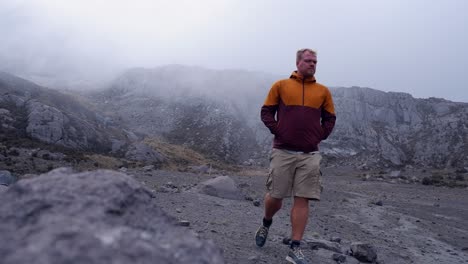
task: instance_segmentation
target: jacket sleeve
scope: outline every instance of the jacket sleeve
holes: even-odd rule
[[[275,119],[276,111],[277,113],[280,98],[279,93],[279,82],[276,82],[272,87],[269,92],[261,109],[261,120],[270,131],[272,134],[276,134],[277,128],[277,120]]]
[[[321,109],[321,125],[324,132],[322,136],[322,140],[324,140],[328,138],[328,137],[331,133],[335,125],[336,119],[336,115],[335,113],[333,100],[330,91],[327,89],[326,97]]]

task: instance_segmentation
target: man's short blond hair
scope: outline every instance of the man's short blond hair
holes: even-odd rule
[[[301,49],[297,51],[296,58],[296,63],[297,63],[301,60],[302,56],[305,52],[307,52],[311,53],[311,54],[316,56],[317,54],[318,53],[314,50],[307,48],[303,48],[305,49]]]

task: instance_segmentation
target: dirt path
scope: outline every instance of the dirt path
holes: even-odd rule
[[[363,181],[354,176],[354,172],[338,168],[325,170],[323,179],[324,191],[321,202],[312,204],[311,216],[305,238],[316,238],[329,240],[333,237],[341,238],[341,248],[346,251],[352,242],[368,242],[376,248],[379,263],[426,263],[468,263],[468,190],[416,185]],[[190,191],[190,187],[214,176],[162,171],[128,171],[127,174],[133,175],[155,191],[157,203],[169,214],[180,220],[188,220],[190,224],[187,229],[203,238],[210,239],[223,249],[226,263],[287,263],[284,259],[288,249],[282,242],[283,237],[288,236],[290,231],[289,216],[290,200],[285,200],[283,208],[275,217],[265,248],[257,248],[254,244],[254,233],[260,223],[263,212],[263,204],[258,207],[248,200],[236,201],[209,196]],[[256,199],[261,199],[264,193],[264,178],[261,171],[259,176],[228,175],[236,181],[244,195]],[[304,252],[312,263],[337,263],[331,258],[334,252],[322,249],[314,251],[306,246]],[[347,263],[358,263],[354,258],[347,256]],[[375,205],[380,201],[382,205]]]

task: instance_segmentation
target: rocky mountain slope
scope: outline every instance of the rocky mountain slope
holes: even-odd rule
[[[87,150],[99,152],[105,152],[112,151],[112,142],[125,142],[126,135],[114,127],[108,126],[104,123],[105,118],[97,112],[91,111],[84,102],[81,102],[72,96],[40,86],[28,81],[9,74],[0,72],[0,134],[4,137],[26,137],[46,143],[78,150]]]
[[[152,69],[133,69],[118,77],[108,89],[100,94],[100,104],[105,106],[140,132],[150,135],[160,134],[165,135],[175,143],[197,147],[201,151],[226,160],[241,163],[251,159],[265,165],[265,158],[271,145],[271,136],[259,119],[259,110],[272,83],[280,77],[242,71],[216,71],[178,65],[173,65]],[[321,150],[336,163],[365,165],[402,167],[406,165],[437,167],[468,167],[468,104],[452,102],[437,98],[417,99],[408,94],[403,93],[383,92],[368,88],[350,87],[352,88],[331,88],[335,101],[337,116],[336,128],[330,138],[321,144]]]
[[[325,143],[329,148],[331,152],[346,153],[365,156],[364,161],[374,163],[381,161],[388,162],[393,165],[410,165],[442,168],[447,167],[468,167],[468,104],[451,102],[443,99],[432,98],[426,99],[415,99],[411,95],[403,93],[387,93],[367,88],[351,87],[353,88],[336,88],[332,90],[335,97],[336,112],[341,121],[337,123],[335,132],[332,138]]]
[[[178,65],[173,65],[151,69],[132,69],[115,79],[106,89],[89,93],[60,92],[42,87],[5,73],[0,74],[0,115],[3,134],[21,135],[49,143],[76,149],[120,153],[124,155],[131,148],[137,148],[132,144],[148,137],[159,137],[172,144],[180,145],[196,150],[211,159],[229,163],[266,165],[272,136],[260,121],[259,110],[270,86],[278,77],[264,74],[241,71],[217,71]],[[321,149],[326,155],[325,162],[332,162],[336,164],[381,167],[406,167],[461,168],[468,167],[468,104],[452,102],[437,98],[417,99],[408,94],[391,92],[387,93],[368,88],[351,87],[347,88],[331,88],[335,101],[337,117],[336,127],[331,137],[320,144]]]

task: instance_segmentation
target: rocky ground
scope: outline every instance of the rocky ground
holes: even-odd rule
[[[339,256],[337,252],[341,251],[347,263],[359,263],[354,257],[347,255],[351,244],[358,242],[370,243],[377,254],[378,263],[468,263],[468,190],[464,188],[450,188],[391,182],[362,180],[362,172],[351,168],[325,168],[323,180],[324,191],[321,202],[312,204],[311,217],[304,239],[303,247],[305,255],[314,263],[336,263]],[[264,248],[257,248],[254,244],[254,234],[262,218],[264,186],[266,171],[261,170],[229,175],[236,183],[244,199],[240,200],[225,199],[198,193],[194,190],[198,184],[219,175],[198,174],[151,170],[128,169],[126,173],[133,176],[148,187],[154,190],[158,204],[169,214],[180,220],[187,230],[196,233],[199,237],[212,240],[223,250],[226,263],[287,263],[284,259],[288,249],[282,242],[284,237],[288,237],[290,230],[289,218],[290,200],[285,201],[283,208],[274,219],[267,243]]]
[[[352,243],[362,242],[371,245],[377,254],[378,263],[468,263],[468,190],[466,186],[468,177],[466,169],[449,171],[411,168],[375,170],[367,166],[332,167],[332,162],[324,169],[322,202],[313,202],[310,220],[303,242],[304,253],[314,263],[336,263],[346,257],[346,263],[359,263],[356,259],[348,254]],[[156,197],[156,202],[163,210],[181,221],[182,227],[202,238],[212,240],[222,249],[226,263],[286,263],[284,259],[288,249],[283,240],[290,232],[289,215],[290,201],[286,199],[283,209],[276,216],[265,248],[257,248],[254,244],[254,234],[260,223],[263,212],[263,198],[267,169],[247,167],[226,168],[206,166],[185,166],[178,165],[170,170],[162,170],[152,165],[146,166],[135,163],[127,163],[118,159],[96,155],[74,155],[38,148],[17,148],[0,145],[0,172],[9,171],[1,177],[5,178],[9,172],[17,179],[30,178],[58,167],[70,166],[80,171],[104,168],[118,170],[132,176],[152,190]],[[221,175],[226,175],[233,179],[241,199],[235,200],[206,195],[196,191],[201,183]],[[0,191],[7,187],[0,185]]]

